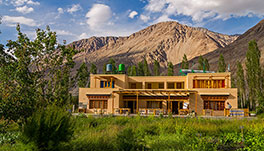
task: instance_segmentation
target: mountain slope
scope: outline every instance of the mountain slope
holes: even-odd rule
[[[174,64],[181,62],[183,55],[186,54],[188,59],[192,59],[197,56],[206,54],[213,51],[218,48],[222,48],[233,42],[238,36],[230,36],[213,32],[203,28],[197,28],[191,27],[174,22],[170,21],[171,22],[164,22],[153,25],[146,28],[127,37],[93,37],[74,42],[70,45],[74,44],[78,50],[83,49],[84,51],[77,54],[74,58],[77,64],[77,68],[83,61],[90,62],[97,64],[101,72],[102,68],[102,65],[110,59],[108,58],[113,58],[119,63],[123,63],[127,65],[135,64],[143,60],[144,56],[149,63],[153,63],[155,59],[159,61],[162,67],[166,67],[169,60]]]
[[[230,64],[230,66],[231,70],[234,74],[236,70],[236,62],[238,61],[242,61],[240,62],[245,63],[247,48],[248,50],[248,42],[252,40],[256,40],[257,43],[260,51],[261,51],[261,64],[264,65],[264,20],[262,20],[256,25],[237,38],[234,42],[227,46],[223,48],[220,48],[216,50],[204,55],[204,57],[208,59],[211,67],[211,70],[217,70],[217,66],[220,53],[222,53],[225,59],[226,63],[226,64]],[[191,62],[197,62],[198,58],[197,56],[196,58],[192,59]],[[192,68],[196,68],[198,66],[197,64]]]

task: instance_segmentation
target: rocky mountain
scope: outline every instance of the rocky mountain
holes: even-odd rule
[[[216,49],[217,50],[208,53],[203,56],[208,59],[211,67],[211,70],[217,70],[217,66],[220,53],[222,53],[225,59],[226,63],[226,64],[230,64],[230,66],[231,70],[234,74],[236,70],[236,65],[237,61],[242,61],[240,62],[245,63],[246,55],[246,53],[248,49],[248,42],[252,40],[256,40],[257,43],[260,51],[261,51],[261,64],[264,65],[264,20],[262,20],[256,25],[241,35],[232,43],[225,47]],[[195,58],[190,61],[196,63],[198,59],[198,57]],[[199,65],[197,64],[192,68],[195,68]]]
[[[71,43],[70,45],[74,44],[77,49],[82,50],[81,52],[77,54],[74,58],[77,65],[76,67],[77,69],[82,62],[95,63],[98,67],[101,72],[102,70],[102,65],[107,62],[109,58],[113,58],[119,63],[123,63],[127,65],[136,64],[146,58],[149,63],[153,63],[156,58],[160,63],[161,67],[166,67],[168,62],[170,61],[174,64],[178,64],[182,59],[183,55],[186,54],[188,59],[192,59],[198,56],[207,54],[219,48],[223,48],[225,47],[237,39],[238,36],[231,36],[213,32],[203,28],[188,27],[190,26],[180,24],[176,22],[171,21],[169,22],[163,22],[156,24],[152,25],[129,36],[125,37],[92,37],[88,39],[84,39]]]

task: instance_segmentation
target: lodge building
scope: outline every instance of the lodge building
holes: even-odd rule
[[[186,114],[194,112],[198,115],[202,115],[209,114],[215,116],[223,116],[225,108],[227,107],[227,101],[231,104],[232,108],[238,108],[237,99],[237,88],[231,88],[231,75],[229,71],[224,73],[189,73],[185,76],[128,76],[125,74],[90,74],[90,88],[79,88],[79,109],[87,113],[117,114],[122,114],[126,113],[135,114],[171,114]]]

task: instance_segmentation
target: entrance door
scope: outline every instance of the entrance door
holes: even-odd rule
[[[172,114],[179,114],[178,107],[178,101],[173,101],[172,104]]]
[[[131,112],[131,113],[135,113],[136,111],[136,102],[134,101],[128,101],[128,108],[130,108]]]

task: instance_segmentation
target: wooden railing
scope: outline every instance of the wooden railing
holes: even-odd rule
[[[248,108],[246,109],[224,109],[224,114],[225,116],[240,117],[248,117],[249,115],[249,109]]]
[[[143,115],[157,115],[164,114],[164,109],[156,108],[157,109],[145,108],[139,108],[139,113]]]
[[[131,113],[131,109],[129,108],[115,108],[114,111],[115,114],[130,114]]]
[[[93,108],[94,115],[95,114],[107,114],[107,109],[97,108]]]

